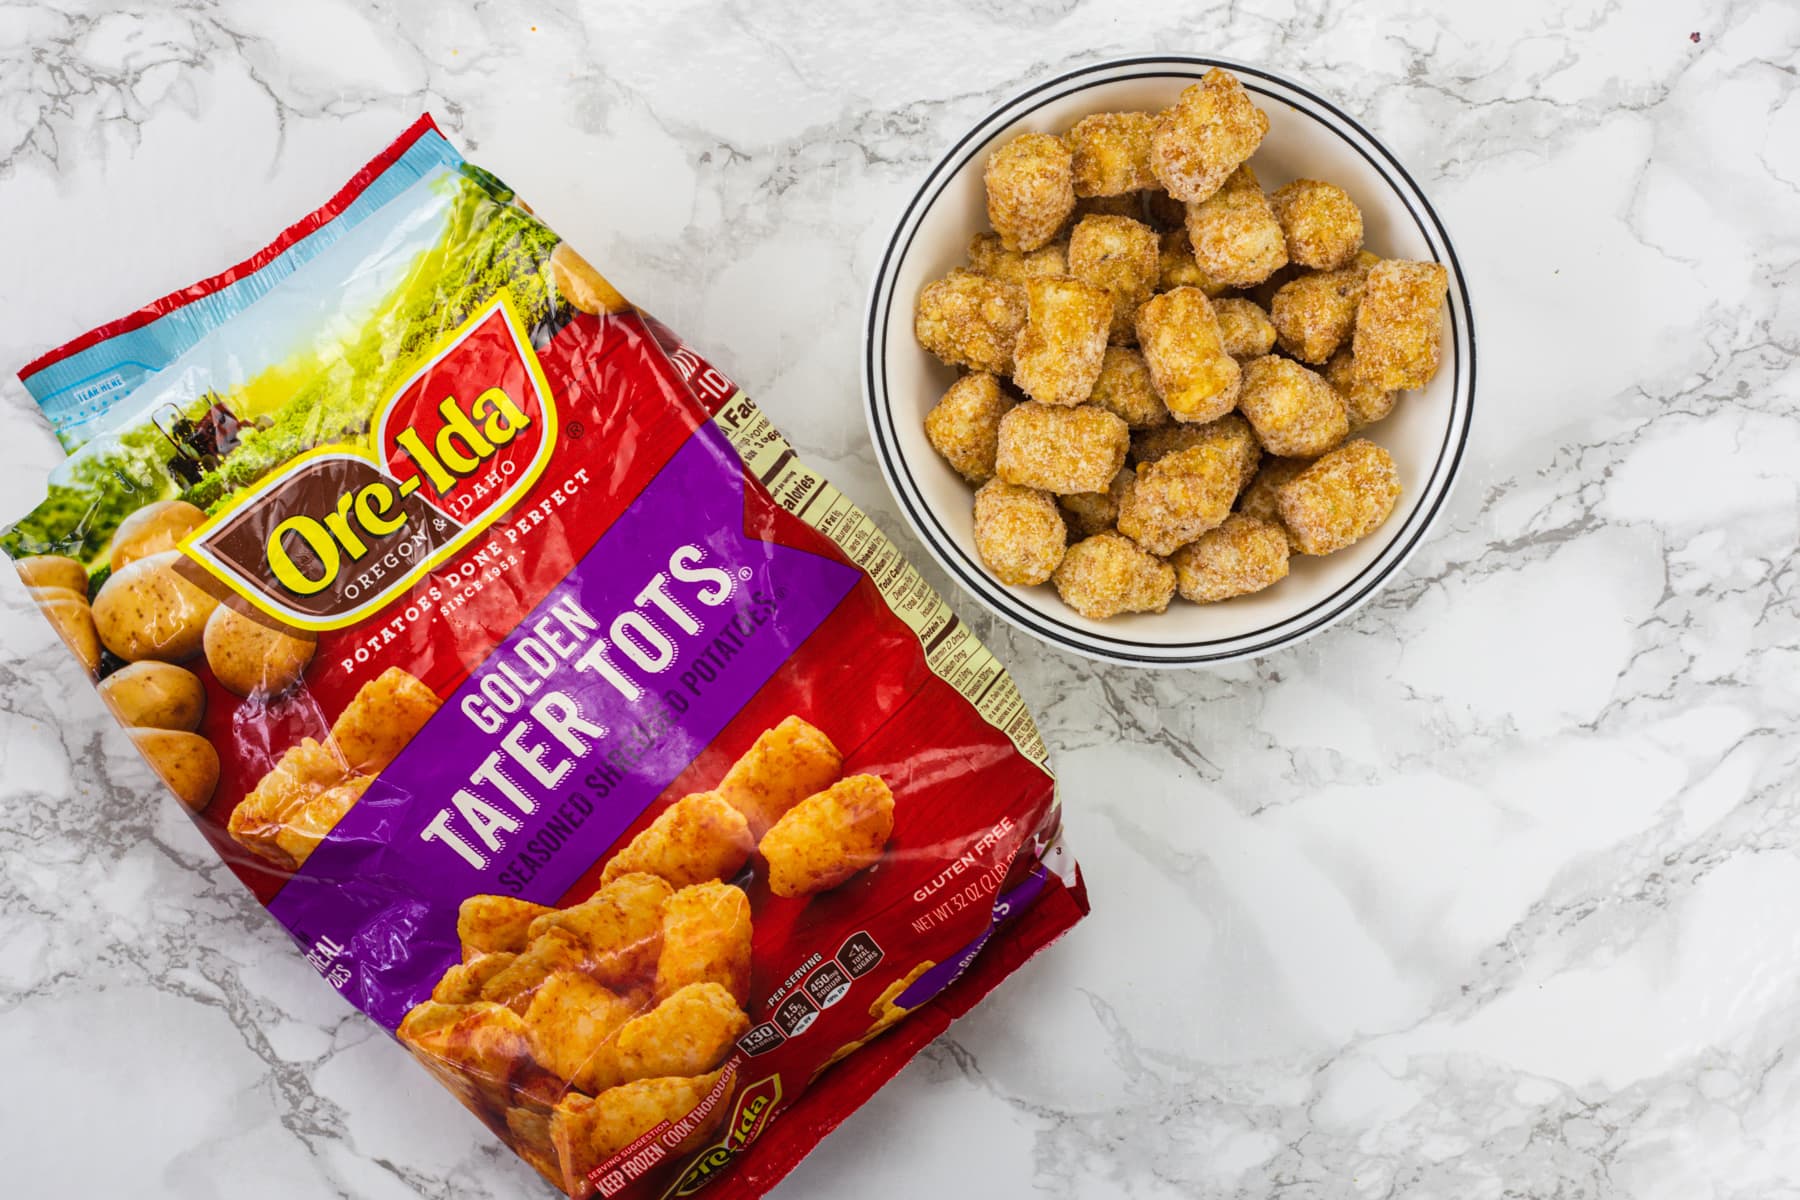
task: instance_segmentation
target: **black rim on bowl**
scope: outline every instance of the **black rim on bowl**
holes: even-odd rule
[[[1178,667],[1238,660],[1299,642],[1352,613],[1395,575],[1420,544],[1448,498],[1466,448],[1473,415],[1476,351],[1466,280],[1445,227],[1405,167],[1370,133],[1333,103],[1291,80],[1245,64],[1211,56],[1160,54],[1107,60],[1065,72],[1001,103],[944,153],[908,201],[878,264],[867,307],[863,385],[866,412],[881,469],[904,514],[938,561],[990,610],[1051,644],[1096,659],[1147,666]],[[886,371],[886,347],[892,320],[911,321],[912,298],[895,296],[895,269],[908,253],[923,216],[950,182],[1000,129],[1089,84],[1191,74],[1217,66],[1233,72],[1261,100],[1303,108],[1367,162],[1389,185],[1435,256],[1451,268],[1450,339],[1456,355],[1450,418],[1422,498],[1383,550],[1361,572],[1300,612],[1245,633],[1178,643],[1149,644],[1080,627],[1030,606],[993,578],[961,548],[927,503],[895,438]]]

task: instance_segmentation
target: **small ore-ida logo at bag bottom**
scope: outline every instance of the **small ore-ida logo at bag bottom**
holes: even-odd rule
[[[266,614],[307,630],[337,629],[369,616],[466,545],[517,502],[540,475],[553,449],[557,414],[542,368],[512,307],[503,295],[443,341],[374,413],[370,447],[325,447],[302,454],[228,505],[181,543],[182,550],[233,591]]]

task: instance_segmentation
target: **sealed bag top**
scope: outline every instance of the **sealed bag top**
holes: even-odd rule
[[[623,297],[493,177],[465,163],[425,119],[313,214],[248,262],[68,344],[23,374],[70,451],[41,506],[4,535],[22,577],[136,744],[228,862],[342,995],[388,1029],[519,1154],[569,1195],[758,1194],[947,1022],[1085,911],[1078,874],[1059,848],[1056,800],[1038,734],[1005,672],[854,505],[805,466],[736,386]]]

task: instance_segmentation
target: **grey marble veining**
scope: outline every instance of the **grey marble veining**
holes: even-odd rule
[[[864,290],[899,204],[945,144],[1007,92],[1070,63],[1141,49],[1213,50],[1304,78],[1375,129],[1412,168],[1456,237],[1481,323],[1481,402],[1463,487],[1402,579],[1348,623],[1292,651],[1218,671],[1155,675],[1093,666],[1014,635],[937,581],[1014,670],[1054,750],[1095,916],[936,1044],[796,1171],[779,1196],[1214,1197],[1775,1197],[1800,1195],[1800,607],[1792,555],[1799,529],[1800,10],[1792,4],[1428,3],[779,5],[684,3],[50,3],[0,7],[0,364],[9,370],[76,332],[241,257],[328,192],[423,107],[637,298],[723,361],[813,462],[911,545],[868,449],[855,383]],[[0,1055],[18,1084],[0,1092],[9,1194],[476,1199],[546,1195],[544,1187],[318,979],[166,800],[8,575],[0,580]],[[0,387],[0,515],[27,509],[59,453],[17,383]]]

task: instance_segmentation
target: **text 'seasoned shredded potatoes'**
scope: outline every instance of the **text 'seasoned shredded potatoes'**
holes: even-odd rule
[[[493,176],[465,162],[425,117],[333,198],[248,261],[52,351],[21,374],[70,452],[42,504],[0,538],[38,604],[131,737],[217,850],[342,996],[382,1025],[517,1154],[569,1196],[760,1195],[928,1040],[1087,910],[1078,870],[1061,848],[1058,807],[1041,740],[1008,675],[853,504],[806,467],[737,386],[624,297]]]

